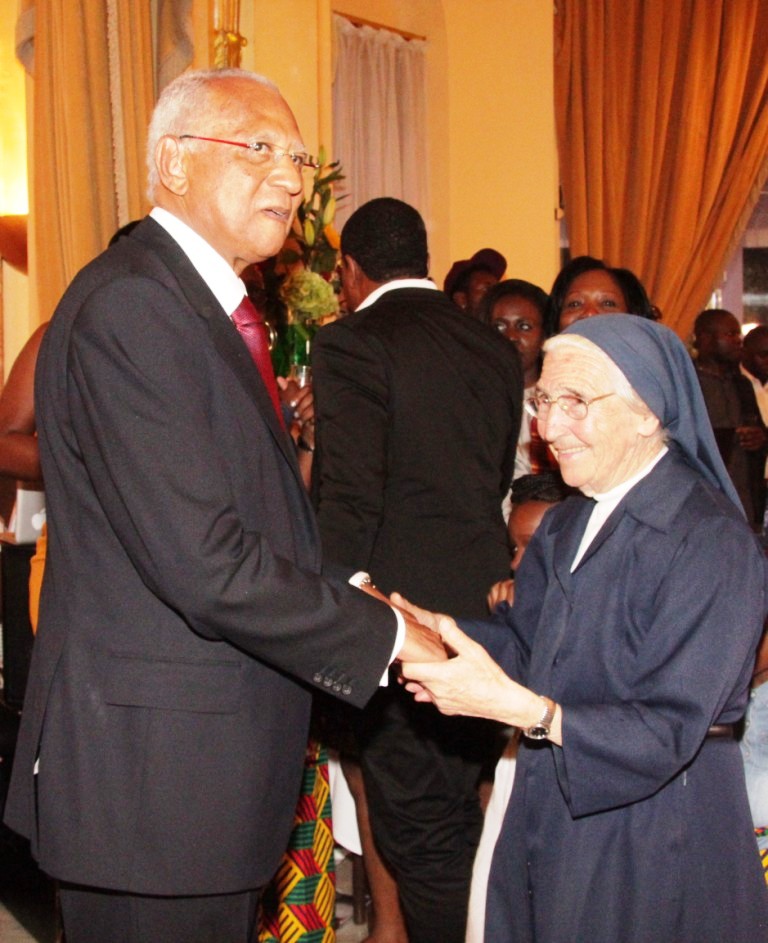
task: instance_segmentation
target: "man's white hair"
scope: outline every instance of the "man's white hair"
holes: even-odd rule
[[[218,113],[207,91],[222,81],[235,78],[257,83],[275,91],[280,91],[273,82],[259,74],[236,68],[195,70],[181,74],[163,90],[153,112],[148,129],[146,158],[148,171],[147,196],[154,203],[159,178],[155,162],[155,152],[159,139],[167,134],[176,135],[200,133],[204,135],[211,132],[212,121]]]

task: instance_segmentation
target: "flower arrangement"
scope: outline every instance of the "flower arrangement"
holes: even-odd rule
[[[322,275],[307,268],[298,268],[290,271],[279,287],[279,296],[291,312],[300,319],[318,321],[329,315],[337,313],[339,308],[338,298],[331,283]]]
[[[300,204],[294,222],[292,232],[277,260],[290,270],[299,263],[306,270],[319,274],[329,280],[334,276],[338,261],[340,238],[333,225],[337,204],[334,194],[334,184],[344,179],[339,160],[327,164],[325,150],[321,146],[318,157],[311,192]]]
[[[312,337],[322,321],[335,316],[339,310],[338,294],[340,287],[337,270],[339,257],[340,239],[334,227],[337,200],[333,193],[334,184],[343,179],[339,161],[328,163],[324,149],[320,148],[310,191],[299,205],[291,232],[271,271],[263,272],[267,294],[273,298],[271,307],[275,314],[277,342],[272,352],[276,373],[285,374],[294,366],[308,364]]]

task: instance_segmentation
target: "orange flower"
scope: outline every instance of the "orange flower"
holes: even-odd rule
[[[328,243],[333,249],[338,250],[340,247],[340,238],[339,234],[331,222],[324,227],[323,232]]]

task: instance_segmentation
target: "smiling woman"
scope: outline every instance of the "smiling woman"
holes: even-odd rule
[[[672,332],[650,320],[629,316],[584,318],[547,342],[536,396],[543,433],[557,451],[564,480],[595,500],[575,495],[548,511],[532,538],[517,572],[514,604],[488,622],[454,620],[413,608],[414,614],[438,631],[455,656],[438,665],[403,663],[408,691],[446,713],[485,717],[522,729],[515,783],[495,849],[487,897],[484,943],[561,943],[565,926],[569,939],[603,943],[634,940],[726,940],[741,943],[767,939],[768,903],[748,806],[743,765],[733,727],[743,717],[756,649],[766,613],[766,570],[763,551],[748,528],[712,433],[693,363],[684,345]],[[728,626],[728,646],[722,646],[723,626]]]
[[[589,496],[610,491],[614,487],[630,479],[658,455],[663,447],[663,436],[659,421],[636,395],[619,369],[602,351],[580,337],[564,334],[551,339],[545,346],[546,357],[535,395],[528,400],[527,409],[535,408],[540,434],[556,455],[564,481]]]
[[[625,268],[611,268],[602,260],[587,256],[578,256],[566,264],[559,273],[551,288],[549,317],[556,329],[563,330],[575,321],[601,314],[628,313],[651,319],[655,316],[650,302],[642,284],[634,273]]]

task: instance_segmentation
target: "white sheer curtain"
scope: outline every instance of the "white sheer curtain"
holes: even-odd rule
[[[340,227],[353,210],[370,199],[381,196],[397,197],[416,207],[426,217],[428,208],[425,96],[426,41],[408,40],[388,30],[354,25],[342,16],[334,15],[336,61],[333,88],[334,156],[340,161],[346,178],[339,190],[349,194],[339,207],[337,218]]]

